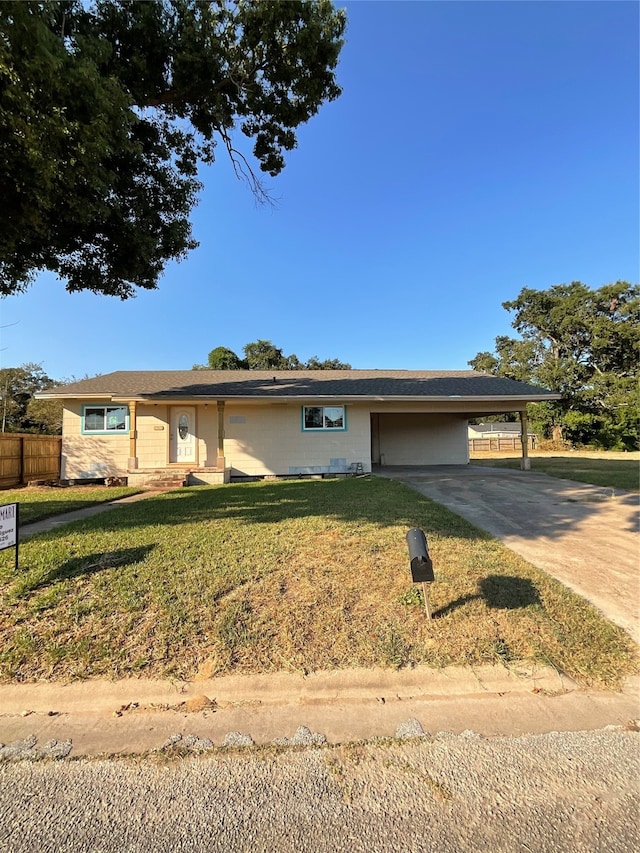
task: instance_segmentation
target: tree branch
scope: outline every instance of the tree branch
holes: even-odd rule
[[[186,103],[191,102],[199,96],[202,97],[218,94],[235,94],[242,86],[230,77],[227,77],[215,84],[209,86],[198,91],[190,90],[186,94],[184,90],[168,89],[164,92],[153,97],[146,98],[144,104],[136,104],[140,107],[152,107],[175,106],[181,103]]]
[[[245,181],[259,204],[267,204],[273,207],[275,204],[274,199],[269,195],[262,182],[249,163],[247,159],[241,152],[234,148],[231,138],[225,128],[218,126],[215,128],[224,142],[236,176],[240,180]]]

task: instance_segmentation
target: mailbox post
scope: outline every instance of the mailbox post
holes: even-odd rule
[[[423,531],[417,528],[413,528],[408,531],[406,536],[409,552],[412,579],[414,583],[422,583],[425,608],[429,621],[432,617],[428,594],[428,584],[435,580],[432,561],[429,554],[426,538]]]

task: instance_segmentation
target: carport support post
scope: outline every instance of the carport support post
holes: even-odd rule
[[[218,401],[217,404],[218,425],[217,434],[218,442],[216,468],[219,470],[225,470],[224,441],[224,419],[225,401]]]
[[[520,412],[521,432],[521,445],[522,449],[521,470],[530,470],[530,460],[528,454],[528,419],[526,409]]]
[[[132,471],[136,470],[138,466],[137,451],[137,428],[136,405],[136,401],[129,401],[129,424],[130,428],[129,435],[129,447],[128,470]]]

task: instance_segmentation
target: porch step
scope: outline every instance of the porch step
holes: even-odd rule
[[[220,470],[213,468],[204,468],[154,469],[139,469],[128,472],[128,485],[137,486],[147,489],[169,489],[192,485],[207,485],[229,483],[230,469]]]
[[[179,488],[189,484],[187,482],[188,475],[186,473],[177,475],[150,477],[145,481],[144,486],[145,489],[156,489]]]
[[[143,472],[132,472],[133,476],[129,475],[129,485],[134,479],[136,474],[143,474],[144,478],[143,484],[145,489],[178,489],[189,484],[188,483],[189,472],[185,471],[147,471]]]

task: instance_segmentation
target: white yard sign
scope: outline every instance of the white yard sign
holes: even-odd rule
[[[18,543],[18,503],[0,505],[0,551],[10,547],[16,547]]]

